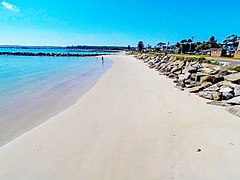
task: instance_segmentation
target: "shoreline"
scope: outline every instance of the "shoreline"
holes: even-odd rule
[[[239,155],[240,149],[239,131],[240,125],[239,119],[218,107],[206,105],[204,100],[196,96],[181,92],[173,86],[172,81],[147,68],[142,62],[136,60],[132,57],[123,55],[109,56],[114,62],[113,67],[101,77],[97,84],[86,93],[72,106],[53,117],[39,126],[21,136],[4,146],[0,148],[0,178],[5,179],[113,179],[169,179],[173,178],[182,179],[236,179],[240,177],[239,169],[240,163]]]
[[[102,64],[100,69],[96,68],[89,71],[87,76],[69,76],[67,82],[64,80],[60,82],[56,83],[56,87],[54,86],[47,90],[43,91],[39,93],[31,94],[23,99],[0,110],[0,120],[1,124],[0,129],[1,132],[0,137],[0,148],[6,144],[7,144],[16,138],[40,125],[54,116],[75,104],[81,97],[91,89],[112,66],[112,62],[108,61],[103,70]],[[61,85],[64,84],[64,87]],[[76,79],[74,78],[79,77]],[[104,57],[107,58],[107,56]],[[51,106],[48,105],[51,104]]]

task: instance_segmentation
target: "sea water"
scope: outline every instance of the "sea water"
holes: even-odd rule
[[[59,53],[68,54],[66,53],[75,54],[115,54],[114,52],[108,51],[100,51],[102,50],[97,51],[93,49],[93,50],[90,49],[86,50],[82,49],[66,48],[30,48],[22,48],[20,47],[16,48],[10,47],[12,48],[1,48],[0,46],[0,52],[12,52],[29,53]]]
[[[101,57],[28,57],[22,56],[18,57],[14,56],[0,56],[0,146],[6,143],[25,132],[38,125],[70,106],[80,98],[86,91],[90,89],[107,70],[112,65],[111,61],[106,59],[102,65]]]

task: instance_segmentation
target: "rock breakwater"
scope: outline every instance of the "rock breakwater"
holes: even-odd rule
[[[187,91],[190,93],[194,93],[203,98],[210,100],[209,104],[228,107],[227,110],[231,113],[235,115],[240,116],[240,72],[238,72],[239,66],[233,65],[230,63],[221,63],[209,61],[203,58],[199,57],[187,57],[168,55],[152,54],[148,54],[136,53],[135,56],[137,59],[142,61],[147,64],[148,68],[154,69],[159,72],[160,75],[164,75],[172,79],[175,84],[175,87],[183,91]]]
[[[0,52],[0,56],[49,56],[68,57],[66,56],[72,57],[70,56],[75,57],[88,57],[99,56],[108,55],[106,54],[93,54],[95,53],[89,54],[81,54],[65,53],[45,53],[41,52],[37,53],[27,52]]]

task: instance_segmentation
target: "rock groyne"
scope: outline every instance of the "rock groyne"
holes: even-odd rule
[[[37,53],[27,52],[0,52],[0,56],[47,56],[64,57],[88,57],[99,56],[108,55],[106,54],[93,54],[95,53],[89,54],[81,54],[65,53],[45,53],[41,52]]]

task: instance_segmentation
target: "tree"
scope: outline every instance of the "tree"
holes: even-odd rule
[[[166,45],[166,43],[160,42],[157,44],[157,47],[161,48]]]
[[[183,41],[182,39],[180,43],[182,44],[186,44],[188,41],[185,39],[183,39]]]
[[[147,46],[148,49],[151,49],[152,47],[149,43]]]
[[[188,43],[192,43],[193,42],[192,39],[188,39],[187,42]]]
[[[220,47],[218,43],[217,42],[217,41],[214,36],[211,36],[208,42],[207,41],[208,45],[208,48],[216,48]]]
[[[181,45],[178,41],[175,45],[175,47],[180,48],[181,46]]]
[[[127,49],[128,49],[129,52],[131,50],[131,46],[129,44]]]
[[[239,37],[236,35],[231,35],[227,37],[223,42],[225,44],[232,43],[238,40]]]
[[[187,50],[187,45],[185,44],[189,41],[186,39],[182,39],[184,40],[181,40],[180,44],[181,42],[181,53],[185,53],[188,49]]]
[[[144,45],[142,41],[139,41],[138,45],[137,48],[138,46],[138,51],[142,51],[144,49]]]
[[[234,44],[234,42],[238,41],[239,39],[238,40],[239,37],[238,36],[233,34],[233,35],[228,36],[223,42],[222,51],[223,56],[225,56],[227,53],[229,45],[230,45],[230,46]]]
[[[174,48],[178,48],[178,54],[182,53],[181,52],[181,45],[178,41],[174,46],[176,47]]]
[[[190,44],[189,48],[189,52],[191,52],[192,48],[192,44],[193,40],[192,39],[188,39],[187,42],[189,44]]]
[[[163,42],[159,42],[156,46],[157,51],[159,51],[164,48],[162,47],[166,45],[167,44]]]

